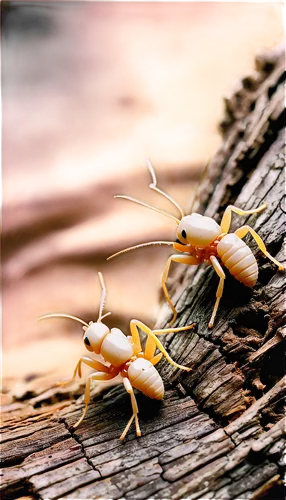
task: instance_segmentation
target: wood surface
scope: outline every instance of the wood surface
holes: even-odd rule
[[[168,284],[179,312],[177,326],[197,322],[196,331],[167,335],[165,345],[175,361],[193,368],[189,374],[175,369],[163,360],[158,367],[165,383],[166,395],[163,402],[154,402],[138,393],[139,416],[143,435],[139,440],[132,428],[123,444],[118,438],[131,414],[130,400],[121,385],[94,394],[87,416],[77,430],[72,427],[83,411],[82,398],[75,400],[83,391],[83,383],[77,382],[63,389],[46,381],[42,384],[32,381],[3,409],[2,450],[2,498],[36,498],[173,499],[269,499],[284,498],[281,484],[284,423],[282,402],[285,391],[284,366],[283,362],[285,329],[283,314],[285,310],[284,290],[286,273],[281,272],[264,257],[250,238],[246,238],[259,263],[259,280],[253,291],[248,289],[227,275],[225,290],[213,329],[209,330],[207,326],[214,302],[218,281],[214,271],[203,266],[196,268],[176,267]],[[198,190],[193,210],[213,217],[219,222],[226,205],[233,204],[248,210],[268,201],[268,208],[258,216],[233,217],[232,230],[247,223],[257,230],[272,255],[285,264],[286,260],[281,248],[285,226],[283,203],[284,193],[284,143],[285,139],[283,107],[284,48],[257,57],[255,72],[237,83],[236,89],[225,102],[225,118],[221,125],[223,144],[212,159]],[[164,303],[156,326],[164,327],[172,316]]]

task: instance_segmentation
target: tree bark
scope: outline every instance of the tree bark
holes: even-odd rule
[[[286,277],[261,254],[251,238],[246,238],[259,263],[259,281],[253,290],[248,289],[227,274],[225,289],[213,330],[207,327],[214,303],[218,278],[210,268],[178,266],[173,274],[172,296],[179,312],[177,326],[186,325],[193,321],[197,322],[196,331],[167,335],[165,342],[167,350],[176,361],[193,369],[188,374],[174,368],[165,361],[160,362],[159,369],[165,383],[166,395],[163,402],[154,402],[137,393],[143,435],[139,440],[131,430],[123,444],[118,440],[130,416],[130,400],[121,385],[95,395],[83,424],[76,431],[72,426],[82,413],[82,404],[74,403],[74,397],[83,391],[78,382],[67,388],[53,387],[31,391],[28,386],[22,395],[3,410],[4,426],[1,458],[4,466],[1,486],[3,498],[63,498],[190,499],[236,499],[283,498],[281,479],[283,440],[283,420],[282,397],[285,389],[283,356],[285,335],[283,291]],[[257,216],[245,218],[233,216],[232,230],[247,223],[253,227],[265,241],[268,251],[284,264],[286,259],[281,249],[284,229],[284,123],[283,106],[284,48],[257,57],[255,73],[239,82],[231,97],[225,100],[226,115],[221,127],[223,138],[222,146],[211,161],[197,192],[193,210],[219,220],[228,204],[235,204],[247,211],[267,201],[267,209]],[[170,310],[163,304],[157,326],[164,327],[170,319]]]

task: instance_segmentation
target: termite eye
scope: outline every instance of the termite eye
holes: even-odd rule
[[[90,346],[90,342],[88,338],[89,337],[85,337],[84,339],[84,343],[89,346]]]
[[[187,235],[185,230],[183,229],[181,233],[181,235],[185,240],[187,236]]]

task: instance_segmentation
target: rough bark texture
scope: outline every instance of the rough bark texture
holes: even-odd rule
[[[118,438],[130,416],[130,400],[121,385],[94,396],[87,417],[76,431],[71,427],[82,412],[82,405],[70,400],[83,391],[77,383],[65,389],[53,386],[48,390],[28,390],[12,404],[4,409],[2,460],[4,466],[2,482],[3,498],[19,498],[25,495],[35,498],[112,498],[145,499],[149,498],[236,499],[283,498],[281,479],[283,440],[283,420],[282,397],[285,390],[283,356],[285,331],[283,293],[285,274],[278,271],[247,238],[259,264],[259,282],[251,291],[228,276],[223,297],[214,328],[210,331],[207,326],[215,298],[217,278],[211,268],[188,268],[179,265],[173,275],[173,297],[180,312],[177,325],[184,325],[196,320],[196,331],[167,336],[165,343],[171,356],[180,363],[192,367],[193,371],[187,374],[172,367],[164,361],[158,366],[167,388],[164,402],[154,402],[138,393],[142,438],[137,440],[132,430],[123,444]],[[247,210],[268,202],[268,208],[257,217],[245,218],[234,216],[232,230],[246,223],[258,231],[272,254],[285,264],[285,257],[281,250],[285,218],[282,206],[284,194],[284,128],[283,105],[284,49],[257,58],[255,75],[242,80],[226,103],[226,118],[222,124],[223,144],[211,162],[198,191],[193,210],[213,217],[219,221],[227,204],[235,204]],[[170,317],[169,311],[164,304],[158,325],[165,326]]]

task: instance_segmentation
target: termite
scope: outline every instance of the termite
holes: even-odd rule
[[[284,269],[283,265],[268,253],[261,237],[248,225],[241,226],[233,233],[228,233],[231,223],[231,216],[233,212],[239,215],[249,215],[259,213],[267,207],[267,202],[253,210],[244,210],[232,205],[227,206],[219,226],[213,218],[195,213],[186,216],[180,205],[169,195],[157,187],[157,180],[155,172],[149,160],[146,160],[147,166],[153,180],[149,187],[169,200],[180,213],[180,219],[170,213],[132,197],[123,195],[116,195],[115,198],[122,198],[136,203],[164,215],[174,221],[177,225],[177,241],[154,241],[140,244],[122,250],[110,256],[108,260],[130,250],[152,245],[170,245],[183,255],[174,254],[169,257],[162,273],[161,282],[165,298],[173,312],[173,316],[170,322],[170,327],[177,318],[177,312],[169,295],[166,284],[171,263],[175,262],[190,265],[198,265],[203,262],[213,267],[220,279],[216,294],[216,300],[208,326],[212,329],[222,294],[226,276],[221,264],[223,264],[235,278],[246,286],[252,288],[256,283],[258,276],[258,267],[257,262],[252,252],[242,238],[250,233],[260,249],[280,270]]]
[[[81,357],[76,366],[72,379],[59,385],[64,385],[73,381],[77,374],[82,377],[81,368],[82,362],[96,371],[88,376],[86,384],[84,400],[85,406],[82,416],[73,427],[79,427],[87,412],[90,399],[91,380],[102,381],[113,379],[120,374],[126,391],[130,394],[133,413],[119,439],[124,439],[134,419],[136,428],[136,436],[141,436],[138,416],[139,412],[133,387],[152,399],[162,400],[164,393],[164,387],[162,379],[155,367],[164,355],[170,364],[183,370],[190,371],[190,368],[177,364],[167,353],[157,336],[162,334],[185,331],[194,328],[194,323],[184,327],[153,330],[140,321],[133,318],[130,322],[130,328],[131,336],[126,336],[119,328],[109,328],[101,320],[112,313],[109,312],[103,315],[103,310],[107,294],[104,280],[102,275],[99,271],[98,275],[102,290],[99,311],[99,316],[96,322],[87,323],[81,319],[71,315],[62,313],[50,314],[39,317],[38,320],[53,318],[68,318],[83,324],[83,342],[88,351],[103,357],[105,364],[87,356]],[[139,329],[146,333],[147,339],[144,353],[142,349],[139,333]],[[154,354],[157,347],[161,352]]]

